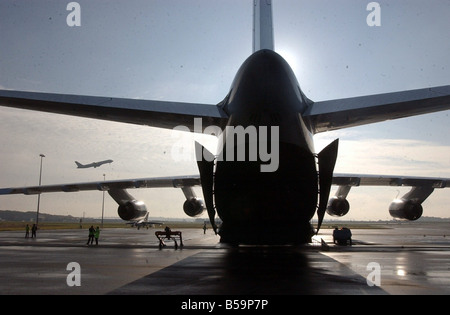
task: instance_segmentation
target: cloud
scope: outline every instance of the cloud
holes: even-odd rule
[[[340,144],[338,161],[336,167],[336,171],[343,172],[371,173],[378,174],[395,174],[415,176],[423,176],[450,177],[450,163],[448,156],[450,148],[446,146],[424,141],[405,139],[368,139],[366,140],[343,140]]]

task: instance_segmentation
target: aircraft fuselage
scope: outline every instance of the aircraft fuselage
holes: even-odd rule
[[[307,100],[301,91],[293,71],[281,56],[270,50],[262,50],[255,53],[244,62],[237,74],[223,108],[230,117],[227,126],[235,128],[241,125],[244,130],[257,130],[256,135],[249,131],[244,140],[238,139],[235,133],[228,134],[224,131],[219,146],[220,157],[216,165],[214,183],[214,201],[219,216],[223,222],[220,232],[222,242],[259,244],[282,243],[302,243],[311,237],[310,221],[316,211],[318,191],[318,178],[314,153],[312,134],[301,115],[307,107]],[[261,144],[266,149],[275,148],[279,152],[270,152],[271,158],[270,165],[267,157],[259,156]],[[228,141],[233,141],[234,150],[229,150]],[[245,162],[238,157],[245,153]],[[261,127],[266,127],[267,132],[261,133]],[[273,137],[273,133],[278,133],[278,137]]]

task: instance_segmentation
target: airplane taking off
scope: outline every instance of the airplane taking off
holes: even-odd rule
[[[306,97],[288,63],[274,51],[272,20],[272,4],[270,0],[254,0],[253,54],[240,66],[228,94],[216,105],[174,102],[0,90],[0,105],[5,106],[172,129],[181,125],[187,131],[217,135],[220,141],[215,155],[196,143],[197,162],[200,175],[137,179],[0,189],[0,194],[37,194],[45,192],[94,190],[107,191],[119,205],[118,214],[123,220],[135,220],[148,213],[143,203],[134,199],[126,190],[132,188],[171,187],[181,188],[187,199],[182,207],[188,216],[198,216],[206,209],[214,230],[220,234],[222,242],[238,244],[296,244],[309,242],[314,231],[310,221],[317,212],[319,230],[325,214],[343,216],[350,210],[346,199],[351,187],[365,185],[410,186],[412,190],[399,199],[394,200],[388,208],[393,217],[408,220],[416,220],[423,214],[422,204],[435,188],[449,188],[450,179],[379,175],[333,174],[338,152],[338,139],[317,154],[314,148],[313,135],[317,133],[450,109],[450,85],[406,91],[315,102]],[[204,200],[196,197],[192,186],[201,186]],[[331,185],[339,185],[336,195],[329,199]],[[214,224],[217,213],[222,222],[219,228]]]
[[[104,164],[112,163],[114,161],[110,159],[107,160],[100,161],[98,162],[94,162],[84,165],[77,161],[75,161],[75,163],[77,166],[77,168],[89,168],[93,167],[95,168],[99,167]]]

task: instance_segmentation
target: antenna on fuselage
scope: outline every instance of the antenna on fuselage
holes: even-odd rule
[[[271,0],[254,0],[253,17],[253,52],[255,52],[264,49],[274,50],[273,24],[272,11],[272,5]]]

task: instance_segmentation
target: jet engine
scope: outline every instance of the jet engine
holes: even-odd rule
[[[196,195],[193,189],[189,186],[181,187],[181,188],[186,198],[186,200],[183,205],[183,209],[187,216],[194,217],[201,215],[205,209],[204,201],[196,196]]]
[[[183,205],[183,209],[187,216],[194,217],[201,215],[205,209],[203,200],[198,198],[192,198],[186,200]]]
[[[389,208],[389,212],[391,216],[397,219],[404,220],[413,221],[418,219],[422,216],[423,212],[423,208],[421,204],[411,200],[407,200],[397,199],[390,204]]]
[[[399,199],[395,199],[389,206],[389,212],[391,216],[397,219],[413,221],[419,219],[423,213],[423,209],[422,204],[428,196],[432,193],[434,189],[428,186],[421,186],[417,187],[413,187],[406,195]]]
[[[349,212],[350,206],[349,202],[345,198],[339,197],[333,196],[335,197],[330,198],[328,202],[327,208],[326,210],[329,215],[336,217],[341,217],[345,215]]]
[[[138,220],[145,217],[148,212],[144,202],[137,200],[124,189],[111,189],[107,191],[113,199],[119,204],[118,210],[118,214],[121,219],[127,221],[134,220]]]
[[[351,186],[339,186],[339,187],[335,195],[329,199],[326,210],[329,215],[337,217],[341,217],[345,215],[349,212],[350,206],[350,205],[346,198],[351,188]]]
[[[118,206],[118,214],[121,219],[126,221],[135,220],[145,216],[148,212],[146,207],[144,203],[142,201],[132,200]]]

